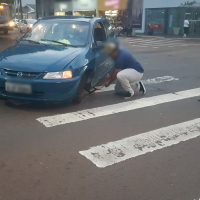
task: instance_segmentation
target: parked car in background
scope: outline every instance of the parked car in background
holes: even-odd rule
[[[6,99],[10,99],[35,102],[39,101],[52,102],[72,101],[79,102],[82,100],[84,91],[91,92],[95,90],[96,86],[100,86],[108,73],[113,69],[114,63],[103,50],[103,44],[105,43],[114,36],[112,29],[109,23],[106,19],[99,18],[77,17],[49,17],[40,20],[34,25],[32,30],[25,35],[16,45],[0,53],[0,96]]]
[[[20,20],[19,24],[18,22],[18,27],[21,33],[24,33],[31,29],[33,26],[37,21],[36,19],[22,19],[24,20]]]

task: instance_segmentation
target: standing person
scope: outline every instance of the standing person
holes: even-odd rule
[[[188,37],[189,33],[190,23],[188,19],[185,19],[184,22],[184,38]]]
[[[115,68],[107,80],[105,86],[108,87],[116,78],[118,82],[119,82],[126,93],[125,98],[127,99],[131,98],[135,95],[135,91],[133,90],[132,85],[137,84],[139,88],[137,89],[145,95],[146,91],[145,87],[141,81],[144,73],[144,70],[140,63],[133,57],[131,53],[124,49],[120,49],[117,44],[113,43],[109,43],[105,45],[105,49],[106,53],[114,60],[115,64]]]
[[[129,23],[127,29],[127,36],[131,37],[132,35],[132,25],[133,24]]]

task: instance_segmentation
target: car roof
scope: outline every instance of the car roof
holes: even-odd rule
[[[101,21],[108,20],[104,18],[92,17],[76,16],[53,16],[51,17],[46,17],[39,19],[42,20],[69,20],[85,22],[93,23],[97,21]]]

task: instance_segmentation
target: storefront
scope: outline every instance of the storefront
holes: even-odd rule
[[[87,16],[96,16],[97,8],[97,0],[73,0],[73,7],[74,15]]]
[[[61,16],[72,15],[73,11],[73,6],[72,1],[55,1],[54,4],[54,15],[57,16]]]
[[[149,27],[150,25],[155,27],[153,31],[153,34],[158,35],[162,34],[169,35],[182,36],[183,34],[183,24],[185,19],[188,19],[190,22],[190,35],[191,37],[200,36],[200,7],[177,7],[173,8],[162,8],[146,9],[146,17],[145,32],[149,34]]]
[[[143,9],[143,5],[144,1],[142,0],[131,0],[130,2],[129,0],[128,11],[128,18],[132,20],[131,21],[133,28],[137,29],[141,29],[142,27],[142,23]]]
[[[61,1],[63,2],[58,1],[54,3],[54,15],[61,15],[65,16],[67,15],[84,16],[95,16],[96,14],[96,0],[72,0],[70,1]]]
[[[117,17],[119,15],[120,11],[122,11],[126,9],[127,7],[127,0],[98,0],[97,4],[98,14],[100,16],[107,16],[105,17],[112,19],[113,17],[113,19]]]
[[[193,36],[199,36],[200,34],[200,19],[199,15],[200,5],[200,0],[196,0],[196,4],[195,2],[192,6],[187,6],[187,1],[183,0],[148,0],[143,0],[143,10],[141,19],[142,21],[142,27],[136,32],[141,33],[147,33],[149,32],[149,28],[150,24],[154,29],[154,34],[158,34],[177,35],[182,35],[183,33],[183,23],[185,18],[187,17],[190,21],[190,35]]]
[[[49,16],[54,15],[58,16],[63,15],[74,15],[101,16],[112,16],[114,17],[118,15],[118,12],[122,11],[127,9],[127,4],[128,0],[41,0],[36,0],[37,12],[38,17]],[[130,1],[143,1],[141,0],[129,0]]]
[[[36,0],[37,14],[38,17],[51,16],[58,16],[75,15],[92,16],[96,15],[97,1],[98,0]]]

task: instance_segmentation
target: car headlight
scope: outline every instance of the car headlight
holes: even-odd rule
[[[44,79],[54,80],[57,79],[70,79],[74,76],[73,75],[72,71],[65,71],[63,72],[50,72],[46,74],[43,78]]]
[[[13,21],[11,21],[8,23],[9,27],[14,27],[15,26],[15,22]]]

